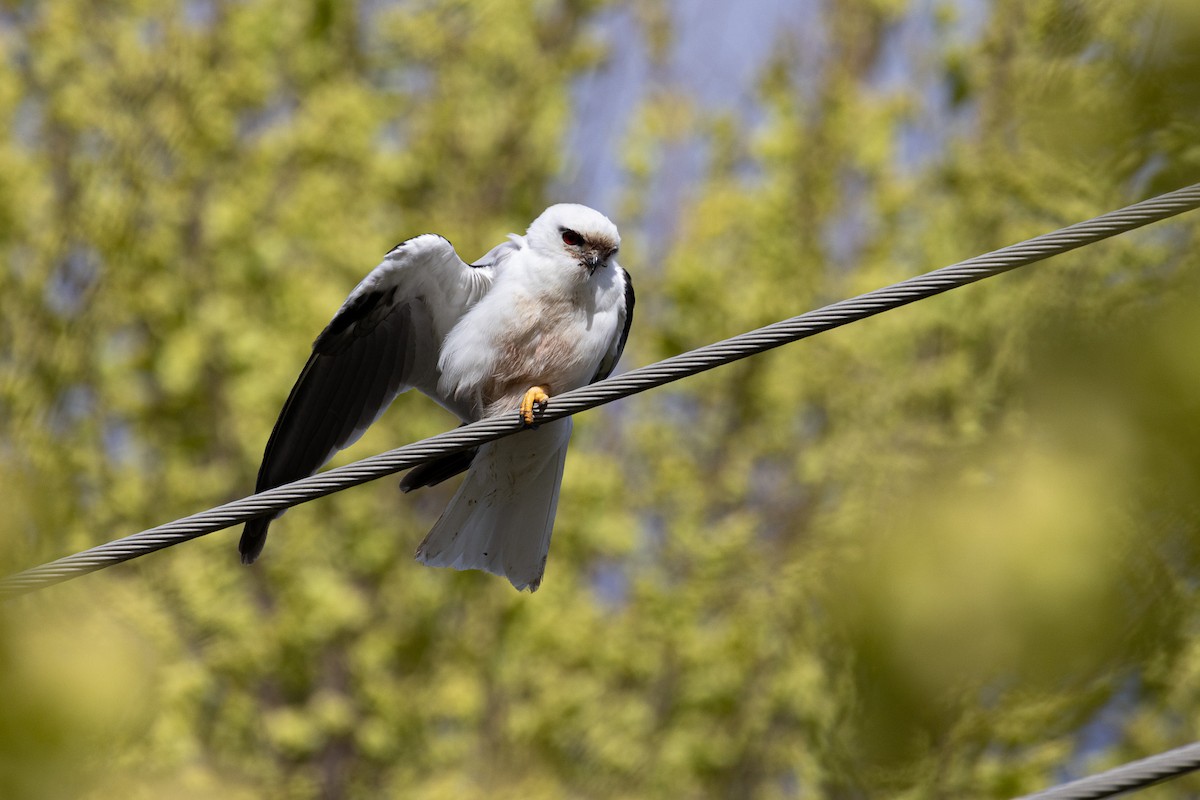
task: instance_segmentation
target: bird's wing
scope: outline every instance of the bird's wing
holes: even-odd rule
[[[622,267],[616,267],[624,285],[624,301],[619,316],[618,333],[613,337],[608,350],[591,382],[595,383],[608,377],[615,368],[622,354],[627,341],[632,323],[635,300],[635,294],[630,276]]]
[[[354,443],[400,392],[416,387],[448,407],[452,400],[437,397],[437,359],[442,340],[462,315],[490,289],[497,264],[507,254],[501,245],[472,267],[462,261],[446,238],[426,233],[400,244],[357,286],[315,342],[310,357],[284,405],[267,444],[255,489],[260,492],[313,474],[338,451]],[[261,551],[271,516],[249,521],[240,546],[244,562],[250,563]]]

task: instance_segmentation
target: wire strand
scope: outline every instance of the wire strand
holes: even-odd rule
[[[1140,760],[1131,762],[1099,774],[1087,777],[1020,798],[1017,800],[1099,800],[1146,788],[1157,783],[1176,778],[1200,768],[1200,742],[1198,742]]]
[[[651,364],[552,398],[541,416],[544,421],[561,418],[736,361],[753,355],[1078,248],[1200,207],[1200,184],[1193,185],[1018,243]],[[103,544],[0,579],[0,598],[13,597],[154,552],[260,516],[309,501],[413,467],[432,458],[479,445],[519,431],[522,426],[517,414],[482,420],[448,432]]]

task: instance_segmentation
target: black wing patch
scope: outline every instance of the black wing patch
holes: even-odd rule
[[[617,350],[617,361],[623,352],[629,336],[633,320],[633,316],[636,297],[631,278],[627,271],[621,269],[625,282],[625,292],[626,314],[625,324],[620,339]]]
[[[389,289],[365,292],[344,306],[313,343],[314,352],[332,355],[339,353],[349,344],[349,340],[367,335],[390,313],[395,302],[396,286]]]

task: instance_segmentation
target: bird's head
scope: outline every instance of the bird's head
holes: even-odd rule
[[[532,223],[527,233],[527,240],[534,249],[557,260],[564,258],[584,268],[589,276],[599,268],[607,267],[619,249],[620,237],[616,227],[608,218],[599,212],[586,206],[575,204],[558,204],[549,207]]]

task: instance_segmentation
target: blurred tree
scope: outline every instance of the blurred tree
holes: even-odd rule
[[[760,656],[787,642],[788,658],[744,661],[727,697],[727,726],[749,707],[771,734],[742,740],[704,739],[726,759],[713,784],[767,797],[797,784],[817,796],[1012,796],[1054,782],[1102,752],[1108,762],[1131,758],[1198,737],[1194,726],[1166,713],[1150,676],[1179,661],[1191,626],[1199,520],[1193,497],[1200,444],[1194,440],[1197,362],[1189,346],[1198,310],[1194,219],[1170,228],[1128,237],[703,376],[638,403],[639,499],[656,528],[633,562],[646,571],[645,591],[663,602],[694,604],[697,619],[722,620],[761,644]],[[653,329],[641,328],[642,360],[650,360],[1059,226],[1199,176],[1196,105],[1174,102],[1197,88],[1191,45],[1200,30],[1193,8],[1173,4],[997,2],[981,38],[964,46],[945,29],[939,61],[898,89],[881,87],[880,60],[916,4],[837,3],[826,20],[830,44],[818,79],[796,83],[796,53],[784,49],[763,81],[768,121],[748,147],[723,118],[709,126],[713,173],[705,191],[686,213],[658,286],[642,291],[658,308]],[[669,104],[648,108],[631,162],[640,176],[652,153],[675,135]],[[944,146],[915,168],[901,147],[930,126],[928,114],[940,114]],[[805,657],[816,659],[814,687],[803,694],[782,690]],[[728,645],[693,668],[709,677],[743,652]],[[1160,791],[1190,797],[1196,785],[1183,782]],[[771,597],[767,610],[749,614],[746,600]],[[1150,706],[1113,722],[1107,709]]]
[[[454,796],[1007,797],[1058,780],[1065,760],[1076,770],[1196,739],[1197,409],[1195,220],[1186,219],[751,360],[579,420],[546,587],[531,599],[490,576],[418,569],[409,556],[453,487],[402,498],[386,480],[289,512],[260,565],[239,568],[232,535],[216,535],[6,606],[0,619],[0,695],[9,697],[0,731],[0,795],[324,797]],[[394,241],[425,229],[445,233],[470,258],[550,203],[574,78],[603,55],[587,35],[597,2],[417,3],[8,3],[1,25],[0,120],[0,442],[3,563],[15,569],[238,496],[250,489],[267,432],[312,340],[351,287]],[[800,76],[797,53],[782,43],[761,81],[762,125],[706,114],[666,85],[651,93],[625,149],[630,178],[625,250],[642,298],[630,355],[645,362],[1088,216],[1198,175],[1196,18],[1189,2],[995,0],[980,36],[953,36],[953,5],[939,6],[922,80],[889,87],[879,67],[905,22],[930,12],[926,4],[853,0],[827,5],[819,70]],[[671,242],[637,233],[663,150],[698,135],[707,143],[711,168]],[[422,437],[452,423],[419,397],[405,397],[342,461]],[[932,114],[944,131],[924,160],[906,159],[901,143],[928,134]],[[643,12],[660,58],[669,54],[670,15]],[[1183,798],[1197,789],[1184,781],[1158,791]]]

